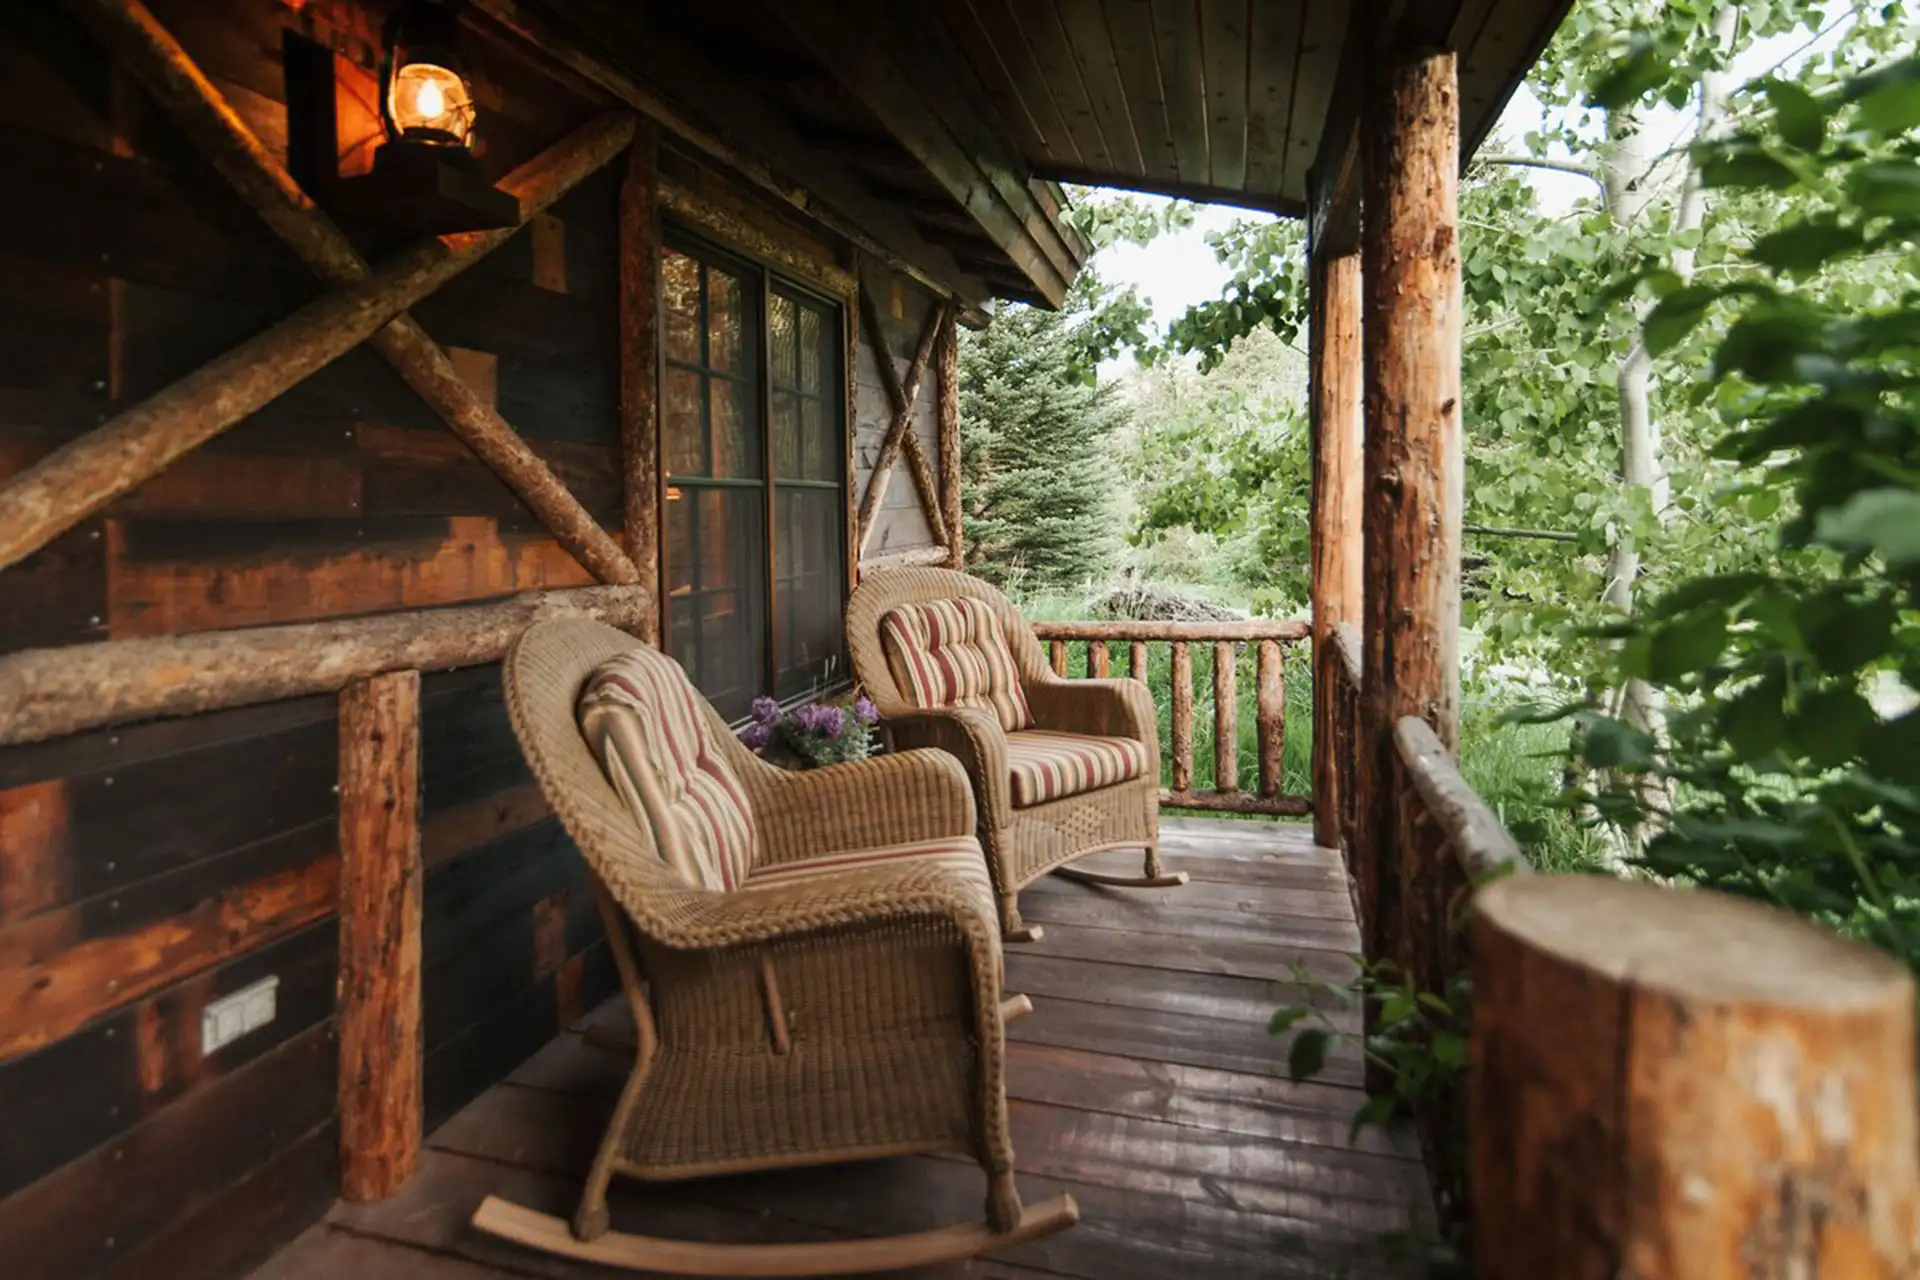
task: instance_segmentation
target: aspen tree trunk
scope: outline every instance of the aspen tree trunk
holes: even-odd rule
[[[1640,330],[1651,304],[1642,302],[1634,310],[1632,345],[1618,366],[1616,378],[1621,422],[1621,480],[1624,491],[1646,490],[1654,516],[1664,524],[1670,505],[1670,480],[1662,459],[1662,435],[1650,402],[1652,360]],[[1629,230],[1640,223],[1650,202],[1655,161],[1650,160],[1640,128],[1631,111],[1608,113],[1608,144],[1601,173],[1606,209],[1616,226]],[[1630,677],[1620,689],[1610,709],[1632,726],[1657,735],[1662,731],[1665,702],[1659,690],[1644,680]],[[1641,560],[1638,544],[1620,537],[1610,552],[1603,600],[1628,615],[1633,613]],[[1722,69],[1701,75],[1695,142],[1711,134],[1724,118],[1732,77]],[[1672,228],[1676,236],[1701,229],[1706,211],[1706,193],[1698,169],[1688,163]],[[1724,2],[1714,14],[1712,35],[1723,56],[1730,58],[1739,27],[1739,6]],[[1671,791],[1663,782],[1648,779],[1639,790],[1643,810],[1662,814],[1670,808]],[[1682,280],[1691,280],[1697,255],[1693,248],[1675,248],[1670,266]],[[1650,834],[1648,822],[1625,833],[1626,854],[1639,851]]]

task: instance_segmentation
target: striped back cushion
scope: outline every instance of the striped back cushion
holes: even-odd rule
[[[882,618],[882,631],[892,673],[903,694],[919,709],[975,708],[993,711],[1006,733],[1027,728],[1033,720],[1000,619],[988,603],[968,596],[897,606]]]
[[[727,762],[692,684],[674,661],[652,649],[634,648],[603,662],[588,679],[578,705],[579,724],[612,783],[640,821],[650,826],[663,857],[690,886],[729,891],[744,882],[752,864],[757,841],[749,799]]]

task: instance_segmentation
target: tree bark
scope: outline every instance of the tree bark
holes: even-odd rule
[[[405,669],[350,684],[341,694],[339,743],[340,967],[338,990],[341,1195],[352,1203],[390,1197],[418,1167],[424,1118],[421,995],[422,872],[419,809],[420,777],[419,671]]]
[[[656,198],[658,183],[658,131],[651,121],[641,121],[628,152],[620,196],[619,235],[620,378],[621,392],[622,517],[626,551],[642,583],[657,591],[661,579],[660,534],[661,480],[659,446],[659,313],[658,274],[661,251],[661,227]],[[658,631],[646,637],[658,644]]]
[[[1490,1280],[1614,1280],[1736,1280],[1797,1277],[1891,1280],[1920,1274],[1920,1129],[1915,1117],[1915,990],[1912,975],[1895,960],[1779,911],[1722,895],[1590,877],[1528,877],[1497,882],[1479,893],[1471,936],[1474,1002],[1469,1100],[1475,1274]]]
[[[592,587],[533,593],[485,604],[400,612],[322,622],[24,650],[0,657],[0,746],[34,742],[134,720],[183,715],[338,690],[355,681],[400,668],[439,670],[498,661],[518,635],[534,622],[551,616],[583,615],[644,635],[657,616],[653,594],[638,587]]]
[[[1339,756],[1335,733],[1333,628],[1342,622],[1360,622],[1363,605],[1363,442],[1361,260],[1358,253],[1313,262],[1311,270],[1311,399],[1313,454],[1310,525],[1311,555],[1311,609],[1314,669],[1312,789],[1315,803],[1315,842],[1325,848],[1340,848],[1339,814],[1344,788],[1353,785],[1350,762]]]
[[[1450,753],[1458,748],[1459,547],[1463,476],[1460,409],[1462,284],[1457,230],[1459,119],[1455,58],[1449,53],[1394,51],[1375,55],[1362,122],[1364,230],[1365,487],[1363,521],[1368,596],[1364,610],[1360,882],[1375,893],[1363,925],[1367,955],[1406,963],[1447,920],[1434,909],[1438,869],[1405,849],[1396,834],[1398,777],[1391,728],[1404,715],[1426,720]]]
[[[941,507],[948,537],[949,555],[946,566],[957,570],[964,567],[965,553],[962,495],[963,475],[958,358],[958,327],[950,308],[938,342],[936,367],[939,425]]]

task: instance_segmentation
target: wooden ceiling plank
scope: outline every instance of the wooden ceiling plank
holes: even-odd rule
[[[1292,136],[1291,121],[1298,80],[1310,70],[1302,65],[1301,46],[1308,16],[1313,7],[1311,0],[1270,0],[1252,5],[1249,60],[1249,104],[1246,189],[1271,195],[1300,195],[1284,186]]]
[[[1165,90],[1166,109],[1177,161],[1177,177],[1183,183],[1206,185],[1210,180],[1209,122],[1198,7],[1189,0],[1150,0],[1153,12],[1155,49]]]
[[[1064,139],[1064,125],[1054,120],[1051,132],[1039,108],[1050,108],[1051,102],[1041,85],[1042,104],[1030,101],[1015,70],[1019,50],[1001,50],[989,39],[969,0],[944,0],[938,7],[941,28],[949,36],[975,74],[996,113],[1016,140],[1017,147],[1031,161],[1066,157],[1064,153],[1055,153],[1053,138]]]
[[[1245,189],[1247,168],[1248,48],[1250,8],[1267,0],[1200,0],[1202,48],[1209,130],[1209,181],[1212,186],[1230,189]]]
[[[1079,267],[1057,227],[1045,214],[1027,184],[1027,176],[965,103],[948,96],[936,106],[929,94],[939,88],[939,77],[924,70],[917,79],[900,61],[895,49],[913,32],[901,28],[912,16],[892,13],[885,4],[836,4],[823,0],[784,0],[772,13],[813,57],[839,77],[844,87],[866,107],[976,221],[1042,294],[1058,304]],[[924,48],[925,36],[903,52]]]
[[[1152,107],[1157,78],[1143,83],[1128,83],[1123,80],[1102,0],[1056,0],[1056,14],[1110,154],[1119,172],[1142,177],[1145,172],[1144,149],[1138,137],[1130,103]]]
[[[1114,172],[1117,161],[1110,140],[1105,136],[1086,89],[1058,13],[1055,0],[1006,0],[1008,13],[1014,16],[1014,25],[1020,31],[1044,77],[1073,138],[1083,165],[1100,172]]]
[[[1474,0],[1466,5],[1456,30],[1459,34],[1461,108],[1463,155],[1471,155],[1491,133],[1506,102],[1518,82],[1513,73],[1517,66],[1521,77],[1537,61],[1563,19],[1567,5],[1561,0]],[[1470,36],[1466,29],[1472,11],[1483,6],[1487,9],[1486,19]]]
[[[1307,208],[1305,202],[1285,199],[1244,189],[1227,189],[1176,180],[1167,181],[1151,178],[1117,180],[1110,175],[1061,167],[1045,169],[1042,176],[1060,182],[1086,186],[1117,185],[1125,189],[1201,203],[1220,204],[1295,218],[1306,216]]]
[[[1151,0],[1104,0],[1105,19],[1121,81],[1127,88],[1134,134],[1141,153],[1143,175],[1176,181],[1180,176],[1169,118],[1167,89],[1156,49],[1154,15]]]
[[[1074,164],[1084,163],[1077,141],[1034,54],[1022,28],[1006,0],[948,0],[957,9],[964,9],[986,46],[990,48],[1012,80],[1027,112],[1039,128],[1045,143],[1045,154],[1057,163]],[[956,14],[953,25],[960,25],[962,19]]]
[[[1294,84],[1288,129],[1287,160],[1280,188],[1287,196],[1305,200],[1307,193],[1308,173],[1327,123],[1338,70],[1338,57],[1344,41],[1349,7],[1341,0],[1307,0],[1299,46],[1301,71]]]
[[[974,307],[992,295],[982,280],[960,268],[950,255],[921,239],[904,212],[875,197],[848,165],[811,147],[788,117],[753,88],[722,72],[683,39],[638,28],[639,36],[620,43],[630,53],[643,52],[646,65],[616,66],[604,38],[586,42],[520,0],[475,0],[475,7],[546,54],[657,121],[671,133],[869,253],[938,292],[952,293]],[[660,94],[708,107],[725,138],[693,121]],[[620,10],[614,30],[632,32],[647,6]],[[735,143],[743,138],[755,140],[754,154],[744,154]]]

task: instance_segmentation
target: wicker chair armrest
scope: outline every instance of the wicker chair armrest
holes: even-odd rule
[[[743,775],[762,838],[761,863],[769,866],[838,851],[885,847],[975,833],[975,810],[970,782],[960,764],[945,752],[910,751],[801,772],[765,769]]]
[[[1025,691],[1037,728],[1056,731],[1129,738],[1144,742],[1157,755],[1157,715],[1149,688],[1142,682],[1127,678],[1066,680],[1050,676],[1046,680],[1028,683]]]
[[[971,707],[892,714],[884,722],[896,749],[934,748],[958,759],[973,787],[981,821],[995,827],[1005,826],[1011,815],[1010,785],[1005,733],[992,713]]]
[[[998,944],[998,924],[988,909],[954,873],[938,866],[907,864],[866,868],[856,872],[747,886],[729,893],[694,892],[676,904],[674,927],[662,932],[661,940],[672,947],[692,949],[762,945],[810,933],[916,919],[951,921],[968,941],[969,951],[991,959]]]

